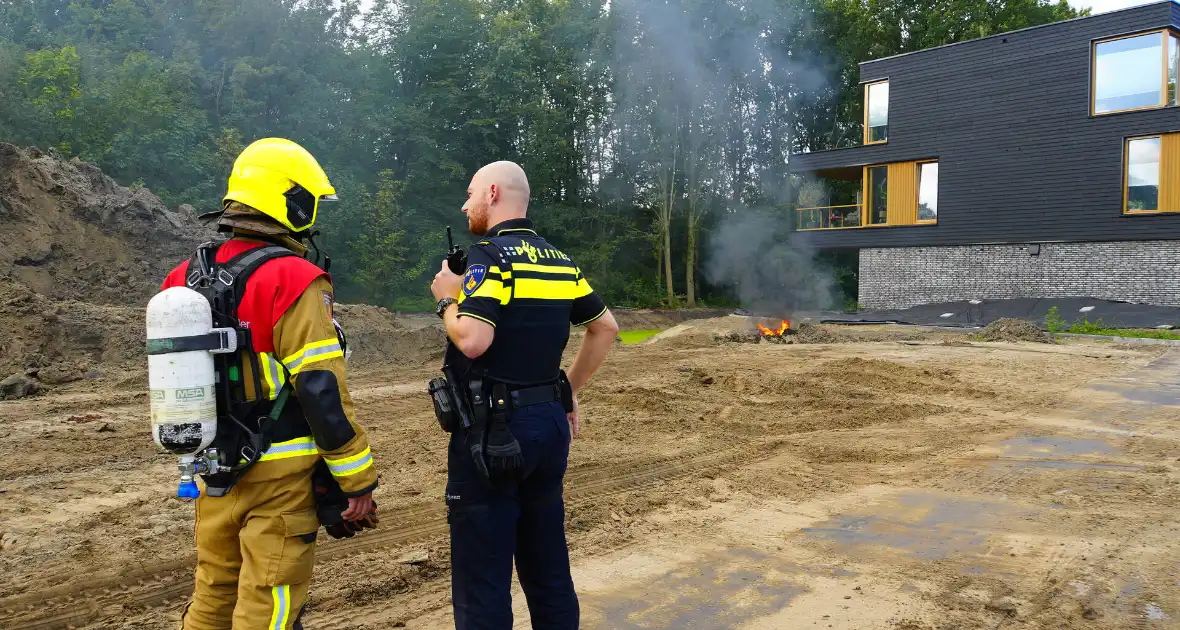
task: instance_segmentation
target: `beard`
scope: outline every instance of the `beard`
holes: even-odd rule
[[[485,235],[489,227],[488,222],[488,206],[482,205],[474,207],[468,211],[469,229],[472,234],[479,236]]]

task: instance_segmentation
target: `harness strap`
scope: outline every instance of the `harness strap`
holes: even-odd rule
[[[232,353],[236,351],[243,340],[239,330],[224,328],[215,328],[206,334],[193,336],[156,339],[147,340],[147,355],[155,355],[204,350],[216,354]]]
[[[219,473],[206,478],[211,496],[221,496],[270,448],[272,428],[281,416],[291,394],[291,385],[289,377],[277,394],[266,417],[258,419],[258,432],[253,431],[237,414],[247,414],[262,398],[262,370],[248,330],[242,328],[238,316],[238,308],[243,298],[249,277],[265,263],[275,259],[299,255],[289,249],[275,245],[266,245],[245,251],[222,263],[216,263],[216,253],[224,242],[211,242],[200,245],[191,260],[185,282],[188,287],[202,293],[210,303],[216,328],[206,335],[162,340],[159,348],[149,347],[149,354],[195,349],[209,350],[215,354],[215,364],[222,378],[218,383],[219,419],[228,419],[229,423],[219,422],[219,435],[222,427],[236,426],[247,443],[233,457],[241,456],[246,460],[227,473]],[[248,400],[241,379],[241,355],[236,351],[245,351],[251,364],[254,383],[254,397]]]

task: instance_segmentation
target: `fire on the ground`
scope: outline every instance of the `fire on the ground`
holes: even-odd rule
[[[760,323],[757,326],[759,333],[765,337],[780,337],[793,332],[789,320],[783,319],[777,328],[769,328]]]

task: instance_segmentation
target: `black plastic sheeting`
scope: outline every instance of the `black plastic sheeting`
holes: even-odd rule
[[[1180,308],[1085,298],[1024,298],[1000,300],[975,300],[923,305],[903,310],[871,311],[841,314],[825,313],[816,318],[822,323],[859,324],[892,323],[931,326],[962,327],[982,327],[1000,318],[1012,318],[1030,321],[1042,326],[1051,308],[1056,307],[1060,318],[1068,325],[1085,320],[1095,324],[1100,320],[1104,328],[1147,328],[1180,327]]]

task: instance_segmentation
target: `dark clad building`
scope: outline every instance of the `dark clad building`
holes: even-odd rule
[[[790,170],[811,180],[799,190],[795,243],[815,248],[860,250],[860,301],[868,307],[899,307],[927,302],[980,298],[1081,296],[1180,305],[1180,48],[1180,3],[1169,1],[1007,33],[972,41],[861,63],[866,125],[863,146],[790,156]]]

